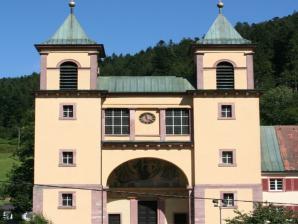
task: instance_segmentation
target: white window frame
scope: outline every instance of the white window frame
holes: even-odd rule
[[[60,106],[59,115],[59,119],[62,120],[76,120],[76,104],[74,103],[61,103]],[[69,116],[70,111],[67,111],[68,116],[64,116],[65,114],[64,107],[66,106],[71,106],[72,108],[72,110],[73,116]]]
[[[130,111],[129,109],[119,108],[108,108],[110,109],[106,109],[104,115],[105,113],[105,119],[110,117],[112,119],[112,123],[111,125],[107,125],[107,122],[104,123],[104,130],[107,127],[111,127],[112,129],[112,133],[106,133],[106,129],[105,131],[105,135],[109,136],[110,135],[115,136],[119,135],[124,136],[130,135]],[[114,118],[116,117],[120,117],[120,125],[115,125],[114,122]],[[121,133],[115,133],[115,126],[120,126]],[[125,126],[122,122],[122,118],[127,118],[128,120],[128,124],[126,125]],[[114,116],[115,110],[119,110],[121,111],[120,116]],[[123,127],[127,127],[128,129],[128,133],[123,133]],[[128,115],[126,116],[123,115],[123,110],[128,111]],[[112,111],[112,115],[107,115],[107,110],[111,110]]]
[[[218,103],[218,119],[221,120],[234,120],[236,119],[235,112],[235,103]],[[231,108],[231,116],[227,116],[228,114],[228,112],[226,111],[224,112],[225,114],[223,117],[223,106],[230,106]]]
[[[269,186],[269,188],[268,186],[269,191],[281,192],[284,191],[284,179],[282,178],[270,178],[268,182]],[[281,189],[278,189],[279,183],[277,182],[281,181]],[[271,181],[273,181],[274,188],[272,190],[271,185]]]
[[[76,207],[76,193],[74,192],[59,192],[59,204],[58,208],[61,209],[75,209]],[[67,204],[65,205],[63,205],[65,198],[64,200],[64,195],[71,195],[71,198],[67,198],[66,201],[67,199]],[[68,203],[71,202],[71,205]]]
[[[76,150],[74,149],[60,149],[59,152],[59,167],[75,167],[76,165]],[[64,159],[63,154],[66,153],[72,153],[72,155],[73,163],[64,163]]]
[[[166,135],[174,136],[177,135],[190,135],[190,127],[191,129],[190,120],[191,120],[190,115],[191,114],[190,109],[184,108],[169,108],[165,110],[165,117]],[[177,116],[175,116],[174,113],[176,111],[186,111],[188,112],[188,116],[183,116],[181,112],[180,118],[182,122],[183,117],[184,118],[188,118],[188,123],[186,126],[185,124],[183,125],[181,121],[180,127],[181,133],[175,133],[175,127],[179,126],[177,124],[176,126],[174,121],[175,117],[179,117]],[[166,121],[168,117],[167,115],[167,111],[171,110],[170,111],[174,112],[173,113],[171,116],[172,120],[172,124],[170,125],[167,124]],[[183,127],[187,127],[188,129],[188,133],[182,133]],[[172,133],[167,133],[167,127],[172,127]]]

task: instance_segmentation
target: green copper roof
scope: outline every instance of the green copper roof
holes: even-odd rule
[[[98,44],[94,41],[93,41],[88,37],[73,13],[71,13],[60,27],[56,32],[49,40],[42,43],[42,44],[47,45],[89,45]]]
[[[275,129],[273,126],[262,126],[261,129],[261,152],[262,164],[261,162],[262,168],[262,172],[280,172],[285,171],[279,147],[279,145]]]
[[[220,13],[207,33],[203,39],[198,42],[201,44],[247,44],[251,44],[251,41],[245,39],[239,34],[228,20]]]
[[[134,93],[136,92],[147,93],[169,92],[169,93],[180,92],[185,92],[188,90],[194,90],[194,87],[185,79],[181,77],[171,76],[105,76],[99,76],[97,82],[97,86],[99,90],[105,90],[111,92],[117,93],[126,92]]]

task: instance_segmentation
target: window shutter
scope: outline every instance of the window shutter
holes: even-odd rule
[[[76,64],[72,62],[64,62],[60,67],[60,90],[77,90],[78,88],[78,68]]]
[[[262,183],[263,191],[268,191],[268,179],[262,179]]]
[[[293,190],[292,187],[292,179],[285,179],[284,183],[285,181],[285,191],[292,191]]]
[[[234,83],[234,68],[232,64],[228,62],[222,62],[218,64],[216,69],[216,73],[217,89],[234,89],[235,84]]]

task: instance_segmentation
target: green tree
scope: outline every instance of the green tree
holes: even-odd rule
[[[267,206],[257,205],[257,207],[251,212],[247,213],[243,213],[239,211],[235,211],[236,215],[234,218],[226,220],[226,224],[268,224],[298,224],[298,221],[297,214],[283,207],[278,207],[271,205]]]
[[[285,125],[294,124],[298,124],[298,102],[297,100],[298,94],[288,87],[282,86],[271,89],[261,97],[261,117],[263,125],[279,125],[283,124]]]
[[[32,109],[26,113],[25,119],[22,122],[24,126],[22,127],[21,132],[21,141],[20,148],[16,150],[15,154],[18,158],[20,162],[19,164],[14,166],[11,171],[9,175],[9,182],[5,186],[5,194],[11,198],[11,202],[15,208],[16,218],[19,219],[21,214],[26,211],[31,211],[32,207],[32,198],[33,176],[33,164],[34,134],[34,114]]]

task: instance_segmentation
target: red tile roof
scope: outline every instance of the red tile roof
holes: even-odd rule
[[[298,126],[276,126],[275,129],[276,129],[276,133],[279,143],[281,155],[284,165],[285,171],[297,171],[298,169]]]

